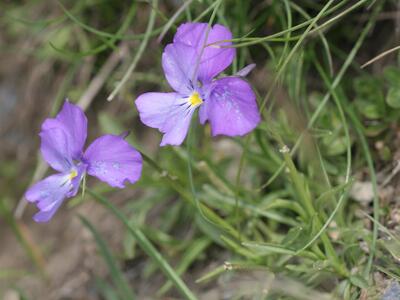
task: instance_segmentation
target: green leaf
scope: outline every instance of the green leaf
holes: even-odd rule
[[[398,240],[392,238],[388,238],[386,239],[382,239],[378,240],[378,243],[386,249],[393,257],[397,262],[400,258],[400,244]]]
[[[262,255],[279,254],[291,255],[295,255],[295,251],[284,247],[279,245],[266,243],[262,243],[244,242],[246,243],[241,243],[245,246]]]
[[[190,266],[193,262],[201,256],[201,255],[211,243],[211,240],[206,237],[202,238],[200,238],[192,242],[188,248],[186,249],[184,254],[176,269],[178,274],[183,274]],[[170,288],[173,282],[169,281],[161,287],[158,293],[158,295],[162,295],[166,293]]]
[[[360,275],[351,275],[349,279],[350,281],[353,285],[358,287],[362,289],[367,289],[369,286],[368,282]]]
[[[400,87],[398,86],[394,87],[391,87],[388,91],[386,98],[386,101],[389,106],[393,108],[398,109],[400,108]]]
[[[355,99],[355,104],[358,110],[362,115],[368,119],[378,119],[382,117],[383,117],[383,112],[381,108],[378,104],[377,102],[369,102],[365,100],[361,99]]]
[[[388,81],[391,86],[395,87],[400,88],[400,70],[398,67],[392,66],[390,66],[384,69],[384,78]]]
[[[375,122],[367,125],[364,129],[364,133],[369,137],[373,137],[377,136],[387,129],[387,125],[381,122]]]

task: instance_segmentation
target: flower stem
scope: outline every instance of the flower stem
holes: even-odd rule
[[[183,200],[194,206],[198,205],[198,207],[209,222],[217,226],[234,237],[238,239],[240,235],[236,229],[223,219],[211,209],[203,203],[199,201],[196,205],[196,200],[194,199],[192,194],[185,189],[175,178],[170,172],[163,169],[152,159],[144,153],[139,151],[143,158],[143,160],[156,170],[156,171],[162,175],[164,179],[175,191],[181,195]]]

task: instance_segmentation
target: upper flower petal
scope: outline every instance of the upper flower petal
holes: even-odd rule
[[[41,152],[44,158],[52,168],[58,171],[63,172],[68,172],[73,165],[71,153],[69,146],[69,142],[66,132],[60,128],[55,127],[50,129],[45,130],[40,133],[41,141]]]
[[[196,50],[197,58],[201,53],[201,60],[198,69],[198,78],[203,82],[207,82],[227,68],[232,62],[235,55],[235,48],[230,47],[233,42],[221,42],[223,41],[232,39],[232,34],[228,28],[219,24],[215,24],[208,32],[207,41],[205,41],[208,25],[207,23],[186,23],[179,26],[174,38],[174,43],[181,43],[195,48]]]
[[[176,93],[145,93],[138,97],[135,103],[137,107],[141,121],[148,126],[159,129],[164,135],[160,145],[163,146],[168,144],[173,145],[180,145],[183,141],[187,134],[193,112],[198,105],[193,106],[189,103],[188,98],[184,98]]]
[[[213,136],[221,134],[231,136],[244,135],[254,129],[260,121],[260,115],[258,109],[255,95],[249,83],[242,79],[237,77],[227,77],[218,80],[213,83],[213,87],[209,97],[206,99],[207,107],[206,116],[201,121],[209,120],[211,127],[211,131]]]
[[[61,110],[55,118],[50,118],[45,121],[42,126],[42,131],[50,129],[57,128],[61,129],[65,132],[67,139],[70,152],[73,159],[80,159],[87,136],[87,119],[82,109],[78,106],[71,103],[67,100],[64,104]]]
[[[68,192],[72,189],[72,185],[69,179],[69,174],[61,173],[63,174],[58,174],[52,175],[37,183],[28,189],[28,190],[25,194],[26,199],[31,202],[35,202],[40,211],[34,217],[35,222],[45,222],[49,221],[67,196]]]
[[[88,164],[87,173],[105,182],[114,187],[123,188],[126,180],[133,184],[141,177],[142,163],[142,159],[140,153],[121,137],[114,135],[105,135],[98,138],[90,144],[84,154],[84,161]]]
[[[170,85],[174,90],[183,94],[189,94],[193,89],[193,85],[192,81],[197,79],[194,73],[196,71],[194,66],[196,62],[196,50],[192,47],[189,46],[182,43],[175,43],[169,44],[165,47],[162,57],[162,66],[167,80]]]

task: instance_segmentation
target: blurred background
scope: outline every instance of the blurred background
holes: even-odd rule
[[[57,113],[65,98],[85,108],[89,121],[88,143],[101,134],[130,132],[128,141],[153,159],[157,167],[145,163],[142,180],[120,191],[89,179],[87,185],[91,191],[115,205],[131,225],[140,229],[198,299],[400,299],[398,262],[400,251],[397,235],[400,218],[398,185],[400,94],[400,6],[397,0],[353,1],[269,0],[262,1],[224,0],[107,1],[103,0],[55,1],[45,0],[23,1],[1,0],[0,9],[0,299],[187,299],[140,246],[121,220],[87,193],[66,202],[50,223],[38,224],[31,219],[37,208],[24,202],[23,194],[30,185],[51,172],[40,158],[38,133],[43,120]],[[162,50],[171,40],[179,24],[190,21],[208,22],[213,14],[216,22],[232,29],[237,53],[233,66],[224,72],[230,76],[251,62],[257,65],[247,78],[257,93],[259,106],[263,108],[263,122],[250,136],[241,138],[211,137],[208,126],[193,125],[191,146],[158,148],[160,133],[141,124],[134,103],[137,96],[146,91],[170,91],[161,67]],[[302,193],[315,203],[315,214],[305,219],[300,198]],[[291,150],[296,147],[291,159],[284,155],[283,143]],[[382,53],[381,57],[366,66],[360,66]],[[324,238],[329,240],[334,253],[330,252]],[[295,252],[305,246],[305,256]]]

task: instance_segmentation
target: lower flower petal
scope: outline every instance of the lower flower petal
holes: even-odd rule
[[[201,121],[208,119],[211,126],[211,131],[213,136],[220,135],[235,136],[240,135],[245,135],[255,128],[260,121],[260,115],[258,109],[255,95],[249,83],[242,79],[237,77],[225,77],[214,82],[210,96],[206,99],[207,105],[207,111],[203,113],[203,117]]]
[[[69,179],[69,174],[61,173],[59,174],[52,175],[37,183],[30,188],[28,190],[25,194],[26,199],[30,202],[35,202],[40,211],[34,217],[35,221],[40,222],[45,222],[49,221],[54,214],[67,196],[72,187],[71,181]]]
[[[114,135],[105,135],[98,138],[89,146],[84,154],[84,159],[88,166],[87,169],[87,173],[105,182],[114,187],[123,188],[125,187],[125,181],[132,183],[136,182],[141,177],[142,163],[142,158],[139,152],[121,137]]]
[[[159,129],[164,135],[160,145],[163,146],[168,145],[180,145],[186,137],[190,123],[191,118],[195,109],[197,106],[190,105],[187,98],[184,98],[176,93],[145,93],[138,97],[135,103],[139,112],[141,121],[148,126]]]
[[[50,210],[46,211],[40,211],[34,215],[33,219],[37,222],[47,222],[53,217],[55,213],[61,205],[63,201],[62,200],[54,203]]]

